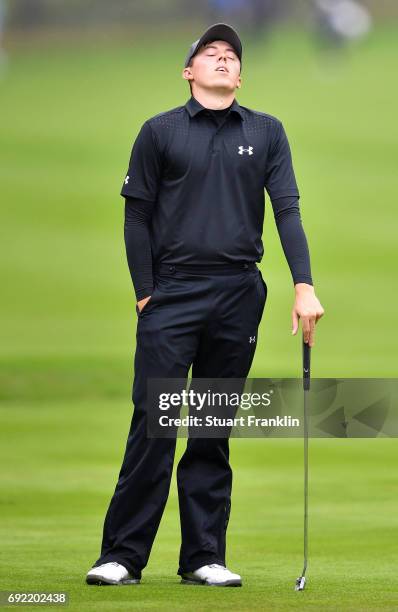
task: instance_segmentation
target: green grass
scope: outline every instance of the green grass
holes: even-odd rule
[[[179,542],[178,508],[174,485],[142,584],[138,588],[100,589],[86,587],[83,576],[98,553],[103,518],[120,464],[131,413],[130,394],[136,319],[133,294],[123,247],[123,201],[119,193],[133,141],[143,120],[187,101],[190,89],[180,77],[182,60],[191,33],[177,33],[167,40],[167,51],[144,33],[131,40],[99,42],[12,47],[9,69],[0,82],[0,176],[2,211],[0,386],[1,452],[1,589],[68,590],[72,609],[222,609],[397,610],[397,449],[395,440],[311,440],[310,541],[309,584],[303,594],[292,590],[302,565],[302,442],[298,440],[231,440],[234,490],[228,545],[230,566],[243,574],[245,588],[225,590],[182,587],[176,574]],[[274,114],[283,120],[290,140],[301,197],[302,217],[310,248],[315,289],[327,313],[319,324],[312,359],[313,376],[396,376],[398,335],[396,323],[397,281],[396,203],[398,150],[397,87],[395,78],[396,26],[379,29],[323,72],[307,37],[298,31],[282,30],[267,45],[261,40],[246,46],[242,88],[237,96],[242,105]],[[300,371],[300,337],[291,338],[292,283],[267,200],[264,234],[265,254],[260,266],[269,291],[250,377],[297,376]],[[185,444],[179,440],[178,456]]]
[[[228,537],[228,561],[232,569],[241,572],[245,583],[242,589],[211,589],[181,586],[176,574],[180,539],[177,496],[174,478],[169,501],[140,587],[106,588],[87,587],[84,582],[84,574],[98,555],[103,519],[122,456],[130,418],[130,406],[128,400],[108,402],[52,402],[16,405],[4,403],[1,412],[3,438],[0,461],[9,468],[2,470],[2,519],[0,528],[2,568],[0,588],[39,591],[67,590],[73,610],[164,609],[188,609],[211,610],[215,608],[243,610],[264,609],[397,610],[396,544],[398,527],[396,467],[398,452],[395,440],[310,440],[310,516],[308,585],[303,593],[294,592],[294,583],[302,568],[302,442],[298,440],[231,440],[231,459],[234,470],[234,494]],[[186,442],[179,440],[177,460]]]
[[[4,321],[0,357],[24,359],[29,377],[29,359],[37,365],[42,360],[80,357],[110,359],[123,363],[134,349],[135,321],[134,298],[125,258],[122,232],[123,200],[119,195],[133,140],[144,119],[185,102],[190,92],[181,77],[181,48],[185,48],[185,37],[176,36],[165,54],[152,39],[134,39],[131,44],[103,44],[42,49],[11,51],[9,70],[1,83],[0,168],[3,237],[1,314]],[[291,145],[301,196],[302,217],[310,248],[314,285],[327,314],[318,326],[314,376],[395,376],[397,372],[397,331],[395,320],[397,289],[396,193],[397,189],[398,129],[395,114],[397,91],[395,72],[395,28],[385,28],[349,52],[345,62],[336,62],[324,75],[305,35],[289,30],[276,33],[270,45],[252,43],[248,47],[239,99],[241,104],[276,115],[284,121]],[[291,310],[294,295],[290,274],[277,235],[270,205],[267,198],[264,232],[265,255],[260,265],[269,290],[253,372],[292,376],[298,373],[299,338],[291,338]]]

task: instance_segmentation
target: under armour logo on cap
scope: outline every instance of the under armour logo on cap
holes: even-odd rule
[[[239,151],[238,151],[240,155],[244,155],[242,154],[247,151],[248,155],[252,155],[253,153],[253,146],[249,146],[248,148],[244,148],[243,146],[239,146]]]

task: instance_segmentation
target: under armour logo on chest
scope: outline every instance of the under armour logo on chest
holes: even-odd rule
[[[248,153],[248,155],[252,155],[253,153],[253,146],[249,146],[248,148],[244,148],[243,146],[239,146],[239,150],[238,153],[243,156],[244,152]]]

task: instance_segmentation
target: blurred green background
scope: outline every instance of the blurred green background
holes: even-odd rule
[[[81,31],[17,30],[6,39],[7,56],[0,74],[0,196],[2,208],[1,384],[1,476],[1,589],[68,590],[77,609],[123,609],[127,606],[150,609],[221,608],[282,610],[302,608],[304,598],[309,609],[352,610],[397,609],[397,513],[396,440],[311,440],[311,554],[308,590],[298,595],[292,590],[302,562],[302,443],[298,440],[233,440],[234,494],[229,536],[231,568],[246,578],[245,589],[218,592],[179,587],[176,573],[179,535],[177,499],[174,485],[149,566],[139,591],[87,588],[83,576],[98,555],[103,517],[116,480],[131,417],[131,389],[136,324],[135,301],[125,256],[123,237],[123,200],[119,194],[134,139],[145,119],[188,101],[190,88],[181,77],[183,59],[191,42],[198,38],[207,23]],[[306,29],[287,21],[267,35],[244,39],[243,85],[237,96],[239,104],[278,116],[286,127],[301,195],[301,214],[309,245],[316,292],[326,312],[318,325],[312,357],[313,377],[397,377],[397,215],[396,210],[398,145],[396,60],[398,23],[382,19],[365,39],[336,52],[319,50]],[[302,338],[291,336],[291,311],[295,292],[267,198],[264,231],[265,254],[260,266],[269,291],[250,377],[299,376]],[[179,440],[177,460],[185,443]]]

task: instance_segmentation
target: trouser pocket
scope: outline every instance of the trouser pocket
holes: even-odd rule
[[[264,291],[264,305],[265,305],[267,298],[268,290],[266,282],[264,280],[260,270],[259,271],[260,278]]]
[[[135,307],[137,315],[140,318],[147,312],[152,309],[153,305],[158,302],[159,296],[159,291],[157,286],[155,285],[153,291],[149,300],[145,305],[140,311],[137,303]]]
[[[260,270],[258,269],[256,272],[255,280],[257,292],[258,302],[258,324],[261,321],[265,305],[267,299],[267,295],[268,291],[267,286],[263,278]]]

